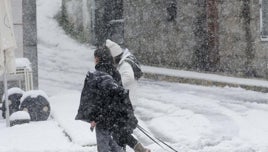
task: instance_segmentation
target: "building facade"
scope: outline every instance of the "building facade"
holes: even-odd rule
[[[267,52],[268,46],[267,39],[268,41],[268,1],[266,0],[200,0],[122,0],[121,1],[103,0],[96,1],[92,0],[87,0],[95,6],[90,8],[92,22],[90,28],[92,32],[89,36],[102,43],[103,39],[110,38],[118,42],[127,47],[140,59],[143,64],[178,69],[198,71],[216,73],[226,75],[244,77],[249,77],[268,78],[268,56]],[[123,23],[111,28],[111,22]],[[121,36],[112,37],[117,34]]]

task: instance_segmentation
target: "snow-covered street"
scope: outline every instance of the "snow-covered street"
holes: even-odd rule
[[[136,94],[135,108],[135,112],[140,121],[139,124],[147,130],[155,137],[160,138],[180,152],[268,152],[268,94],[246,90],[239,88],[223,87],[225,88],[213,87],[208,87],[168,82],[154,81],[142,78],[139,82]],[[0,117],[0,152],[96,152],[96,144],[95,133],[90,131],[88,123],[74,120],[78,107],[80,96],[86,72],[94,69],[93,56],[94,48],[77,42],[66,35],[64,31],[59,27],[54,17],[59,10],[61,5],[61,0],[37,0],[38,40],[39,84],[39,88],[48,94],[52,112],[50,117],[47,121],[31,122],[29,124],[19,125],[9,128],[5,128],[5,121]],[[135,134],[141,141],[145,145],[150,148],[154,152],[164,152],[164,150],[136,129]],[[134,151],[128,148],[127,152]],[[169,151],[167,147],[163,146]]]

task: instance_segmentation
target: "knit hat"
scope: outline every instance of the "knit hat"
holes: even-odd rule
[[[113,57],[115,57],[121,54],[122,52],[123,54],[123,51],[121,47],[116,43],[108,39],[106,41],[106,45],[110,50]]]

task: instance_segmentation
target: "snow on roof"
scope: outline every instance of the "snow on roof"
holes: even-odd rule
[[[24,119],[29,120],[30,120],[30,116],[28,112],[24,111],[19,111],[12,113],[10,117],[10,121],[19,120],[26,120]]]
[[[15,93],[20,94],[24,94],[25,92],[21,89],[17,87],[13,87],[13,88],[8,89],[8,95],[7,93],[8,96],[13,94],[17,94]],[[2,102],[3,100],[4,102],[5,94],[3,94],[2,98]]]
[[[49,102],[47,94],[43,91],[41,90],[32,90],[25,92],[21,98],[20,100],[21,102],[27,98],[27,97],[32,96],[30,97],[35,98],[39,96],[39,95],[45,98],[46,98],[47,102],[48,100]]]

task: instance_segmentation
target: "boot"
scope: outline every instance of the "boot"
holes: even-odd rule
[[[151,152],[151,150],[143,147],[144,146],[140,143],[136,144],[134,147],[134,151],[137,152]]]

